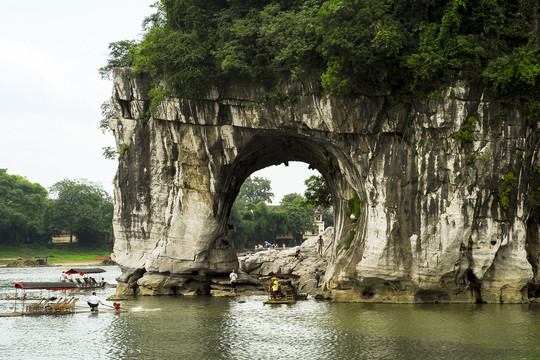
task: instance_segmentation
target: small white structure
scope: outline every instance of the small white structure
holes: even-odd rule
[[[75,179],[74,181],[80,184],[91,186],[95,188],[96,189],[103,190],[103,183],[100,181],[93,181],[89,180],[86,178],[77,178],[79,179]]]
[[[319,237],[319,235],[322,235],[325,229],[325,227],[324,222],[322,218],[324,213],[320,212],[316,212],[315,216],[314,217],[314,221],[315,231],[313,232],[308,231],[303,235],[303,239],[306,240],[315,238],[315,239]]]

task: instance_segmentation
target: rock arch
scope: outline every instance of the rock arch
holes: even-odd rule
[[[497,175],[516,163],[503,148],[522,152],[521,174],[536,163],[537,143],[526,145],[530,130],[520,112],[510,114],[518,125],[493,129],[489,123],[501,109],[483,100],[484,93],[474,91],[462,84],[448,89],[443,100],[438,102],[427,99],[403,108],[392,107],[386,96],[366,96],[351,100],[341,100],[319,95],[306,84],[282,81],[276,91],[283,94],[298,94],[277,104],[261,103],[259,95],[267,91],[259,85],[238,80],[200,99],[167,98],[148,116],[150,79],[145,75],[134,75],[127,69],[115,69],[113,98],[120,117],[111,122],[121,156],[116,180],[114,229],[115,245],[113,257],[124,269],[117,293],[138,292],[148,294],[207,293],[213,278],[238,266],[237,257],[227,239],[227,222],[231,206],[244,180],[256,170],[290,161],[303,161],[317,169],[330,184],[335,212],[335,234],[329,268],[324,279],[326,292],[336,299],[350,301],[412,302],[427,299],[438,301],[474,302],[465,274],[473,274],[482,284],[482,300],[489,302],[518,302],[522,300],[522,291],[532,277],[531,265],[527,260],[527,218],[524,197],[528,184],[523,176],[512,200],[511,210],[521,209],[521,215],[501,209],[493,195],[497,187]],[[474,114],[479,114],[471,143],[460,142],[455,135]],[[353,223],[347,214],[347,202],[357,194],[362,210]]]

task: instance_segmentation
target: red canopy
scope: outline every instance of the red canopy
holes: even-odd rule
[[[66,271],[66,273],[67,275],[78,274],[81,276],[86,275],[84,274],[99,273],[107,272],[103,269],[99,268],[95,268],[77,269],[73,268]]]

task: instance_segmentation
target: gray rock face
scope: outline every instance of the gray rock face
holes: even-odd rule
[[[113,259],[126,269],[117,293],[130,294],[210,293],[221,280],[212,280],[226,275],[240,264],[227,236],[230,209],[243,181],[256,170],[290,161],[304,161],[323,174],[331,189],[335,216],[334,235],[328,240],[328,255],[323,288],[327,296],[340,301],[423,302],[521,302],[527,299],[527,284],[537,285],[540,248],[538,221],[531,214],[528,196],[533,189],[534,167],[540,165],[538,124],[529,124],[519,106],[505,107],[489,100],[483,91],[459,82],[444,90],[439,100],[425,98],[405,107],[393,106],[386,96],[364,96],[349,101],[318,95],[306,84],[281,81],[277,92],[296,95],[278,104],[262,104],[259,95],[270,90],[239,80],[200,99],[165,98],[150,116],[149,78],[143,75],[132,75],[129,69],[116,69],[112,101],[118,110],[118,119],[111,121],[120,155],[116,180],[114,225],[115,243]],[[291,272],[290,263],[265,264],[266,272]],[[346,209],[356,194],[358,209],[352,221]]]

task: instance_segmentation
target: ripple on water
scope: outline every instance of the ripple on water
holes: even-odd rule
[[[10,359],[135,359],[179,358],[213,360],[228,359],[384,359],[529,359],[540,358],[540,346],[536,336],[540,331],[540,305],[518,306],[435,305],[431,306],[368,304],[341,304],[309,300],[290,305],[263,305],[264,295],[235,299],[200,297],[142,297],[122,302],[122,307],[128,308],[131,312],[116,314],[104,311],[97,314],[83,313],[65,316],[50,316],[1,318],[0,357]],[[0,283],[7,278],[14,279],[12,275],[0,274]]]

